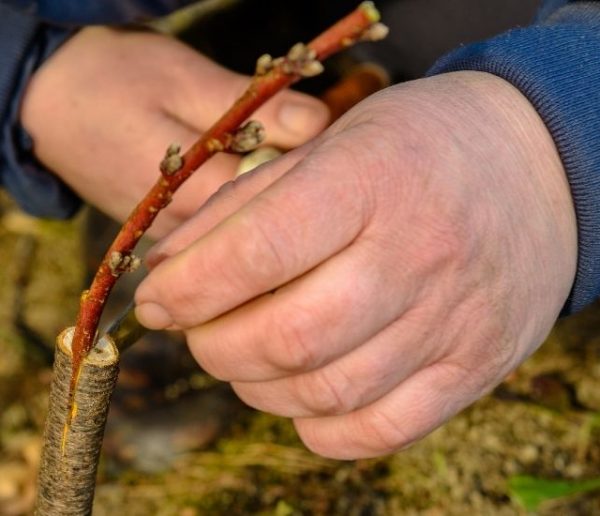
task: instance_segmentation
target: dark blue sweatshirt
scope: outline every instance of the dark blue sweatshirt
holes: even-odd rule
[[[554,139],[568,177],[575,205],[578,227],[578,266],[576,278],[564,314],[577,311],[600,296],[600,2],[545,0],[535,23],[527,28],[516,28],[492,39],[459,48],[437,62],[428,74],[460,70],[477,70],[492,73],[510,82],[524,94],[538,111]],[[30,74],[70,35],[72,29],[64,27],[97,23],[115,23],[136,21],[165,14],[190,2],[173,0],[104,0],[100,2],[83,2],[79,0],[0,0],[0,182],[26,211],[39,216],[64,218],[73,214],[80,202],[68,188],[36,161],[32,154],[32,143],[17,121],[20,98]]]

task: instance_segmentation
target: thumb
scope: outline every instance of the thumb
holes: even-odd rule
[[[292,148],[301,145],[321,132],[328,124],[330,117],[329,109],[322,101],[305,94],[290,90],[284,90],[279,93],[258,110],[253,118],[262,122],[265,127],[267,138],[267,142],[273,145],[285,148]]]
[[[191,127],[200,132],[204,131],[222,115],[248,87],[251,79],[222,67],[200,54],[195,54],[187,64],[185,81],[178,81],[178,94],[166,100],[167,104],[166,109],[174,118],[181,120]],[[251,118],[261,121],[266,129],[267,143],[284,148],[293,148],[301,145],[324,129],[329,121],[329,110],[323,102],[306,94],[290,90],[283,90],[265,103]]]

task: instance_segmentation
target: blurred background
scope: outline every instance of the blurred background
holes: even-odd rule
[[[216,382],[196,367],[179,335],[150,334],[124,355],[122,371],[111,409],[93,514],[161,515],[258,514],[282,516],[308,514],[372,515],[527,514],[600,514],[600,428],[600,312],[596,306],[582,314],[559,323],[543,348],[490,395],[406,452],[380,459],[340,463],[320,458],[303,449],[289,421],[255,412],[239,403],[226,385]],[[79,295],[117,229],[115,224],[94,210],[86,209],[70,222],[36,220],[21,213],[6,196],[0,196],[0,463],[0,516],[27,514],[32,505],[55,335],[74,322]],[[379,2],[384,22],[392,28],[387,41],[362,45],[328,62],[323,76],[300,83],[300,89],[319,95],[335,84],[360,63],[375,63],[385,69],[394,83],[421,77],[439,56],[458,45],[481,39],[533,20],[537,0],[402,0]],[[358,4],[344,1],[207,0],[153,24],[156,29],[173,33],[227,67],[250,74],[260,53],[284,54],[295,41],[306,41]],[[114,316],[130,298],[139,277],[131,276],[116,291],[108,316]]]

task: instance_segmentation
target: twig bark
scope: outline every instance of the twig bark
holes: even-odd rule
[[[78,516],[91,514],[95,487],[96,472],[110,400],[117,379],[119,353],[112,340],[104,336],[81,364],[77,390],[72,404],[78,416],[72,420],[67,440],[65,423],[70,413],[69,398],[70,377],[72,366],[72,339],[75,328],[68,328],[58,336],[47,420],[44,435],[44,445],[38,480],[38,495],[34,514],[41,516]]]

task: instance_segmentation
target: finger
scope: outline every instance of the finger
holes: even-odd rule
[[[403,313],[400,318],[378,333],[369,341],[336,360],[318,369],[289,377],[263,382],[234,382],[232,386],[240,398],[247,404],[257,409],[282,416],[295,418],[339,415],[346,414],[375,401],[388,393],[416,371],[442,358],[447,348],[438,344],[443,340],[438,333],[444,322],[437,320],[437,314],[426,314],[422,309],[412,308]]]
[[[329,124],[330,114],[328,108],[323,102],[311,96],[288,89],[279,93],[258,110],[253,118],[262,122],[266,131],[266,143],[285,148],[294,148],[319,134]]]
[[[345,415],[320,418],[300,418],[294,420],[295,427],[306,446],[314,452],[323,456],[338,459],[356,459],[380,456],[398,451],[419,440],[452,417],[483,394],[482,385],[474,385],[469,370],[454,363],[441,361],[435,363],[416,373],[387,395],[367,406]]]
[[[414,302],[420,283],[408,277],[401,268],[374,263],[372,246],[362,242],[333,257],[306,275],[286,285],[272,294],[267,294],[240,308],[185,332],[191,352],[204,369],[220,379],[229,381],[262,382],[320,368],[364,343],[400,316]]]
[[[141,322],[153,328],[167,327],[175,323],[183,328],[191,328],[234,308],[261,294],[272,290],[313,268],[351,243],[361,231],[370,217],[370,207],[360,193],[362,186],[358,180],[334,181],[328,174],[339,174],[345,165],[344,158],[335,153],[333,161],[326,155],[319,156],[318,167],[309,156],[268,188],[183,251],[159,264],[142,283],[136,292],[137,314]]]
[[[145,261],[147,266],[153,268],[166,258],[174,255],[185,248],[212,229],[220,222],[232,214],[261,192],[291,168],[309,152],[313,144],[309,143],[285,154],[274,160],[267,166],[260,167],[233,180],[229,180],[220,186],[220,189],[205,202],[200,209],[188,223],[183,223],[154,246],[148,253]],[[210,175],[209,167],[212,163],[212,159],[197,173],[191,177],[189,181],[195,180],[202,181],[205,175]],[[226,155],[217,155],[213,159],[221,157],[230,157]],[[196,187],[191,187],[185,191],[194,191]]]
[[[220,118],[223,114],[247,88],[251,78],[233,72],[222,67],[197,53],[189,69],[191,80],[182,91],[168,100],[167,109],[176,116],[200,131],[205,130]],[[329,121],[329,111],[324,103],[311,96],[291,90],[284,90],[276,95],[257,111],[252,118],[261,121],[265,127],[269,143],[286,148],[299,146],[322,131]]]

